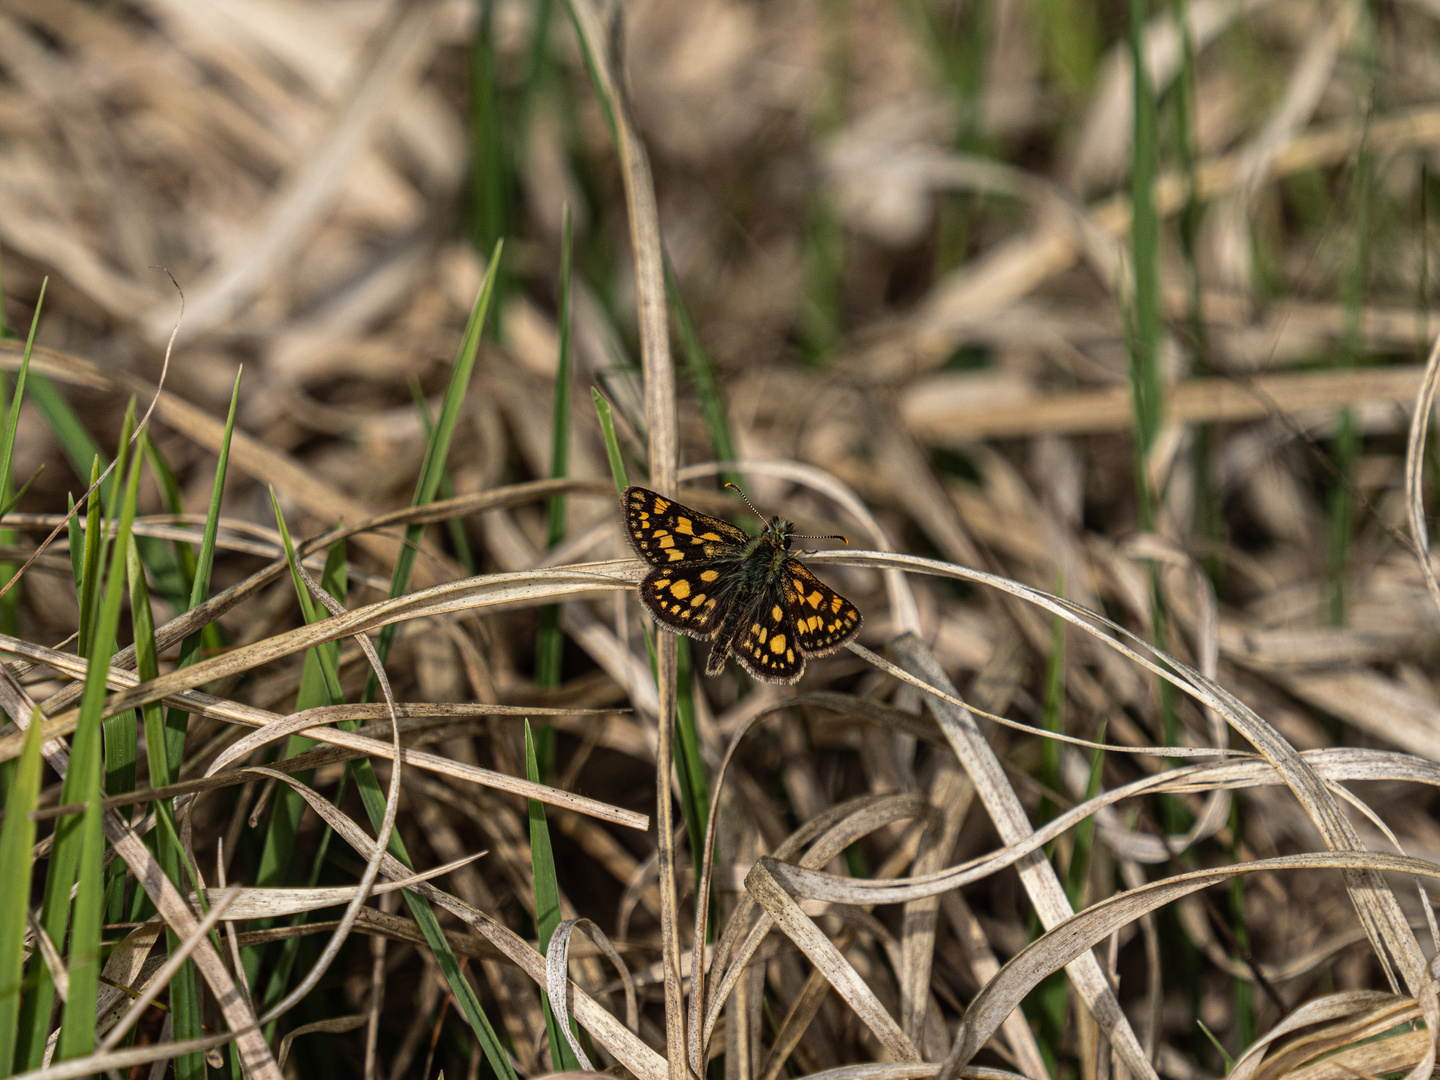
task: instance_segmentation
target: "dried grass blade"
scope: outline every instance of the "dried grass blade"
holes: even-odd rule
[[[999,835],[1008,845],[1028,838],[1034,831],[998,760],[976,725],[970,713],[930,694],[926,700],[990,815]],[[1069,973],[1071,982],[1133,1075],[1154,1080],[1155,1073],[1094,956],[1080,956]],[[1041,852],[1032,852],[1015,865],[1040,920],[1049,929],[1073,914],[1056,872]],[[890,644],[908,670],[954,697],[956,692],[942,668],[918,638],[904,634]],[[958,1061],[953,1055],[946,1063],[966,1064],[974,1054],[961,1051]],[[971,1031],[968,1015],[956,1039]]]
[[[571,986],[571,1005],[577,1021],[585,1027],[640,1080],[663,1080],[668,1074],[667,1062],[580,989]],[[411,891],[458,916],[525,971],[539,986],[546,983],[546,960],[517,935],[490,917],[426,882],[417,882],[410,887]],[[354,823],[308,789],[299,788],[300,793],[317,813],[356,851],[368,856],[375,845]],[[392,880],[408,881],[414,876],[411,870],[387,854],[382,859],[383,873]],[[276,775],[292,785],[292,778]]]
[[[916,793],[894,794],[861,796],[841,804],[806,823],[775,850],[767,875],[773,876],[784,860],[795,857],[806,844],[814,843],[799,860],[799,865],[808,868],[823,866],[865,835],[893,822],[925,815],[929,805]],[[700,1045],[703,1056],[725,1002],[739,982],[772,925],[771,915],[763,909],[748,933],[744,930],[758,902],[747,890],[733,910],[720,940],[713,950],[710,969],[722,972],[706,996]],[[717,794],[723,775],[717,779]]]
[[[920,1056],[914,1045],[861,977],[832,943],[777,883],[769,871],[770,859],[761,859],[755,863],[746,879],[746,890],[761,905],[775,925],[793,941],[858,1015],[890,1055],[901,1061],[920,1061]]]
[[[561,898],[549,830],[542,803],[527,799],[533,897],[538,946],[547,956],[547,966],[552,935],[561,922]],[[558,980],[562,1008],[554,1005],[556,981],[553,970],[547,978],[547,988],[551,991],[545,1007],[545,1021],[551,1056],[552,1068],[556,1071],[570,1071],[582,1068],[592,1068],[578,1048],[567,1012],[563,1007],[563,969]],[[528,720],[524,726],[525,766],[528,781],[539,784],[539,773],[535,743]]]
[[[1405,488],[1411,536],[1415,548],[1414,553],[1437,615],[1440,616],[1440,584],[1431,561],[1429,535],[1424,506],[1424,451],[1430,419],[1435,405],[1436,392],[1440,385],[1440,336],[1436,337],[1427,360],[1411,418],[1405,463]]]
[[[1370,852],[1333,852],[1271,858],[1176,875],[1105,899],[1070,917],[1019,952],[973,1000],[957,1039],[960,1061],[967,1061],[986,1043],[1004,1019],[1047,974],[1079,957],[1108,936],[1141,915],[1233,876],[1287,870],[1337,869],[1348,872],[1362,868],[1375,872],[1395,872],[1440,880],[1440,865],[1422,860]]]
[[[176,948],[171,950],[170,956],[145,990],[119,1020],[96,1050],[99,1055],[111,1051],[140,1018],[143,1013],[188,961],[188,957],[219,921],[241,890],[241,886],[236,885],[215,896],[212,905],[204,918],[195,928],[191,935]]]
[[[556,1016],[565,1016],[569,1012],[567,972],[570,940],[575,929],[581,929],[587,933],[619,972],[624,990],[626,1013],[626,1027],[633,1032],[639,1024],[634,981],[627,965],[604,933],[590,919],[566,919],[558,925],[550,939],[546,952],[546,991],[550,1006]],[[593,1072],[593,1068],[574,1035],[568,1023],[561,1027],[572,1052],[584,1070]]]

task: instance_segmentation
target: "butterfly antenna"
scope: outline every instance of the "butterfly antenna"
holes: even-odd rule
[[[823,535],[801,534],[791,534],[792,539],[841,539],[848,547],[850,543],[847,537],[841,534],[827,534]]]
[[[741,488],[736,484],[732,482],[726,482],[724,487],[734,489],[746,503],[756,517],[763,521],[768,520],[765,515],[760,512],[749,499]]]

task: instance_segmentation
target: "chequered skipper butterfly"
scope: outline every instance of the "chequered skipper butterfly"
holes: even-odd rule
[[[793,525],[775,516],[756,537],[733,524],[701,513],[643,487],[630,486],[622,496],[628,534],[638,554],[654,566],[639,586],[640,601],[663,628],[713,642],[705,674],[719,676],[729,653],[754,677],[767,682],[794,683],[801,677],[807,657],[824,656],[837,650],[857,636],[862,619],[855,606],[824,584],[790,553]]]

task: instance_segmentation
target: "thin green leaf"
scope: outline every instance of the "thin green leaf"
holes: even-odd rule
[[[24,746],[12,777],[4,821],[0,826],[0,865],[10,869],[0,879],[0,1075],[11,1075],[19,1019],[25,956],[24,947],[34,865],[31,855],[37,825],[29,815],[37,807],[41,777],[42,715],[37,707],[31,718]]]
[[[88,656],[93,623],[99,593],[100,565],[103,558],[104,532],[102,527],[101,500],[98,492],[91,494],[88,502],[79,587],[80,620],[79,624],[78,653]],[[94,487],[103,466],[98,455],[92,462],[89,488]]]
[[[457,558],[468,574],[473,575],[477,573],[477,565],[465,528],[463,518],[450,518],[445,523]],[[427,442],[433,437],[434,423],[418,381],[411,379],[412,397],[423,426]],[[455,497],[455,489],[448,465],[442,472],[438,492],[443,500]]]
[[[257,884],[273,886],[294,885],[293,861],[298,833],[305,806],[304,799],[289,785],[279,785],[275,792],[264,845],[256,878]],[[343,702],[343,696],[337,698],[339,642],[334,640],[307,651],[295,705],[296,711]],[[267,1011],[282,999],[290,988],[290,977],[299,954],[301,939],[296,937],[283,942],[263,994],[261,1012]],[[346,544],[342,538],[330,546],[320,586],[343,603],[348,590],[346,571]],[[333,831],[325,827],[309,872],[309,884],[314,885],[318,880]],[[303,734],[289,736],[281,758],[292,758],[319,744]],[[247,970],[257,974],[264,950],[255,946],[244,951]],[[311,622],[328,616],[327,610],[311,606],[306,618]],[[297,781],[310,785],[315,770],[303,770],[295,774]],[[348,769],[335,796],[336,806],[345,792]],[[308,919],[304,914],[291,919],[291,925],[301,925]],[[273,1036],[275,1023],[266,1028],[267,1040]],[[272,924],[270,920],[264,920],[259,929]]]
[[[688,836],[703,838],[706,834],[709,806],[708,776],[701,750],[696,720],[692,659],[689,638],[678,639],[675,730],[676,736],[676,766],[681,795],[681,805]],[[693,859],[692,866],[698,887],[703,868],[701,859]]]
[[[571,354],[570,349],[570,292],[572,260],[572,223],[568,203],[563,210],[563,216],[558,315],[559,339],[556,377],[552,408],[551,478],[562,479],[568,476],[570,421]],[[561,608],[557,603],[541,607],[536,651],[535,682],[540,689],[560,686],[564,636],[561,626]],[[566,498],[555,494],[546,501],[547,550],[552,550],[564,540],[566,528]],[[553,772],[555,753],[555,729],[553,723],[545,723],[536,731],[537,753],[541,776],[548,779]]]
[[[1132,217],[1130,242],[1134,276],[1133,315],[1130,337],[1130,371],[1135,427],[1136,482],[1141,529],[1153,528],[1155,493],[1150,490],[1147,458],[1163,421],[1164,405],[1159,359],[1162,332],[1159,271],[1159,222],[1152,195],[1158,164],[1158,128],[1156,96],[1144,58],[1143,46],[1147,14],[1144,0],[1129,0],[1129,40],[1133,73],[1133,160],[1131,178]]]
[[[16,382],[15,394],[6,407],[0,394],[0,409],[8,410],[5,426],[0,436],[0,505],[7,505],[10,501],[12,460],[20,409],[24,395],[35,336],[48,282],[48,275],[42,281]]]
[[[421,506],[433,501],[445,464],[465,394],[468,388],[487,314],[491,305],[503,252],[503,240],[496,243],[481,287],[467,325],[432,437],[429,441],[411,506]],[[408,587],[424,525],[412,525],[407,528],[392,578],[390,597],[403,595]],[[387,657],[395,632],[395,625],[391,624],[382,630],[376,643],[377,651],[382,661]],[[365,700],[373,700],[375,684],[373,674],[366,688]]]
[[[140,470],[132,466],[120,508],[121,514],[116,542],[111,553],[107,583],[87,655],[87,672],[75,731],[72,737],[70,760],[61,795],[62,804],[97,803],[102,765],[101,716],[107,689],[107,679],[125,589],[124,555],[133,522]],[[81,864],[85,836],[84,819],[70,814],[57,820],[40,921],[53,942],[64,942],[70,915],[69,893]],[[24,1068],[37,1068],[44,1053],[54,988],[47,971],[42,973],[38,986],[22,1007],[21,1042],[15,1061]],[[99,907],[94,910],[95,931],[98,935]],[[96,894],[100,890],[99,873],[94,874]],[[93,1042],[94,1006],[89,1015]],[[77,934],[91,932],[77,924]],[[72,977],[71,993],[76,992]]]
[[[723,398],[714,373],[714,367],[693,326],[677,279],[667,257],[664,263],[666,289],[683,351],[700,400],[701,412],[708,429],[713,452],[717,460],[734,461],[738,458]],[[728,470],[720,475],[724,482],[743,484],[744,480],[737,471]]]
[[[37,370],[29,375],[30,400],[37,408],[60,443],[62,451],[78,477],[84,477],[90,463],[99,458],[102,471],[109,460],[83,423],[51,380]],[[101,486],[100,496],[108,501],[116,476],[112,473]]]
[[[44,465],[42,463],[0,509],[0,518],[12,511],[29,489],[44,471]],[[12,530],[4,530],[13,542],[14,534]]]
[[[141,434],[140,447],[157,482],[162,500],[168,513],[179,516],[184,513],[183,495],[178,478],[163,454],[145,432]],[[182,595],[178,597],[178,606],[183,606],[184,600],[192,592],[196,563],[196,558],[193,545],[187,542],[175,541],[170,550],[179,572]]]
[[[71,936],[68,969],[68,995],[64,1011],[57,1057],[61,1059],[80,1057],[93,1052],[95,1047],[96,1008],[98,995],[102,917],[105,904],[105,890],[102,858],[106,845],[102,825],[103,814],[99,770],[92,768],[89,798],[81,823],[81,851],[75,903],[74,927]]]
[[[616,486],[617,495],[622,495],[629,482],[615,430],[611,405],[598,389],[592,388],[592,398],[598,417],[613,479]]]
[[[539,952],[543,955],[548,949],[551,937],[561,920],[559,887],[544,805],[536,800],[527,800],[532,868],[532,879]],[[568,1041],[558,1027],[559,1020],[553,1015],[548,999],[543,1003],[553,1071],[573,1071],[580,1067]],[[527,778],[534,783],[541,782],[531,724],[525,721],[525,746]]]

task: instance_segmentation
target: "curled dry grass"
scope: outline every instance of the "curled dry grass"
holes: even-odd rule
[[[234,1076],[525,1074],[615,1064],[642,1080],[975,1077],[1342,1077],[1434,1071],[1437,840],[1427,788],[1440,784],[1435,622],[1440,606],[1424,511],[1440,348],[1428,354],[1434,14],[1416,5],[1188,2],[1130,13],[1162,110],[1150,203],[1120,189],[1143,137],[1122,12],[1040,3],[629,6],[571,0],[547,36],[532,37],[540,5],[108,5],[9,0],[0,9],[0,234],[10,321],[53,274],[38,346],[0,340],[0,367],[34,379],[14,432],[16,482],[47,466],[2,523],[0,559],[28,568],[0,606],[6,814],[0,852],[33,869],[0,925],[0,1047],[37,1076],[227,1072]],[[810,559],[865,610],[862,639],[788,688],[694,678],[689,651],[637,615],[600,423],[572,408],[570,465],[548,480],[557,349],[552,265],[567,200],[579,219],[572,303],[575,379],[613,401],[621,463],[707,511],[732,513],[711,478],[738,474],[761,504],[857,541]],[[153,407],[147,487],[63,514],[131,397]],[[1125,361],[1146,331],[1143,223],[1165,222],[1155,272],[1163,411],[1150,416]],[[99,535],[134,556],[123,641],[105,666],[69,639],[122,607],[122,571],[101,590]],[[445,364],[483,280],[496,322],[462,400]],[[537,610],[555,603],[565,643],[558,687],[535,674]],[[195,546],[215,564],[215,586],[190,607],[168,577]],[[69,934],[49,935],[59,864],[82,866]],[[174,776],[153,761],[162,708],[188,719]],[[219,454],[231,468],[217,530],[202,543],[203,505]],[[185,286],[173,368],[160,375],[175,302],[159,261]],[[566,498],[567,537],[547,552],[543,510]],[[219,419],[239,360],[249,362],[234,428]],[[25,1012],[39,986],[58,990],[53,1017]],[[462,200],[477,243],[453,240]],[[1154,429],[1137,463],[1128,433]]]

